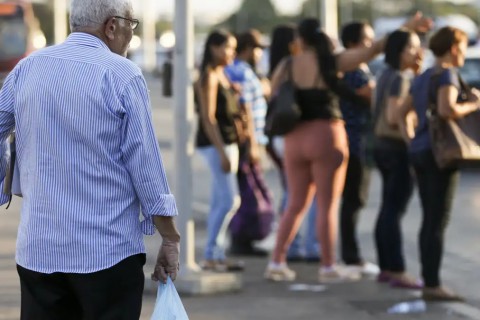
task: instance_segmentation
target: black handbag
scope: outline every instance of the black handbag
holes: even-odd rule
[[[281,85],[278,91],[270,102],[266,118],[265,133],[269,136],[281,136],[286,134],[293,130],[300,120],[301,118],[301,112],[300,108],[296,102],[295,95],[296,89],[292,79],[292,62],[290,58],[287,62],[286,67],[288,71],[287,78]]]

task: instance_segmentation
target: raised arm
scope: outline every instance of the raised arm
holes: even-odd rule
[[[343,72],[354,70],[362,63],[370,61],[377,55],[382,52],[385,46],[388,35],[385,36],[385,37],[377,41],[369,48],[354,48],[345,50],[337,55],[337,65],[338,71]],[[422,13],[418,12],[408,20],[407,20],[403,26],[404,28],[418,32],[425,32],[430,30],[433,26],[433,22],[430,18],[423,17]]]
[[[343,51],[337,55],[336,60],[338,71],[343,72],[353,71],[353,70],[357,69],[360,64],[372,60],[376,56],[382,52],[386,42],[386,37],[376,42],[370,47],[362,48],[354,48],[348,49]]]

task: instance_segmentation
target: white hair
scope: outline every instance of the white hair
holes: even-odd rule
[[[72,31],[80,28],[97,26],[113,16],[124,16],[128,13],[132,13],[133,9],[131,0],[72,0],[70,8],[70,26]]]

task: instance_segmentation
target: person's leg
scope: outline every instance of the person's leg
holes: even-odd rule
[[[453,169],[440,170],[437,166],[432,155],[428,153],[423,153],[423,165],[416,165],[415,168],[419,181],[420,195],[422,199],[423,211],[423,218],[420,236],[420,247],[422,267],[422,275],[427,288],[441,287],[440,270],[443,254],[444,238],[449,219],[454,196],[458,181],[459,175],[458,171]]]
[[[296,132],[285,140],[284,166],[287,180],[289,195],[288,193],[287,207],[282,215],[277,233],[276,243],[272,259],[276,263],[284,263],[286,260],[286,254],[289,246],[297,233],[302,221],[307,205],[311,202],[315,189],[312,183],[312,177],[310,167],[310,161],[306,160],[303,154],[302,147],[304,134],[309,132]]]
[[[368,196],[369,178],[369,172],[358,156],[354,155],[350,155],[347,171],[346,179],[342,199],[342,204],[340,214],[341,247],[342,259],[346,264],[354,265],[358,265],[363,262],[359,251],[356,233],[356,229],[360,210],[365,205]]]
[[[421,288],[422,284],[412,277],[407,274],[403,252],[403,240],[401,226],[401,221],[406,211],[410,199],[413,192],[413,176],[410,169],[408,156],[406,148],[391,146],[380,150],[380,155],[377,151],[377,157],[381,159],[383,167],[386,173],[384,176],[384,195],[377,240],[382,251],[384,261],[382,261],[382,270],[387,277],[385,280],[389,280],[391,285],[395,287],[417,289]],[[378,280],[382,280],[380,276]]]
[[[410,170],[407,152],[405,148],[400,148],[388,147],[388,148],[375,148],[375,159],[378,167],[382,174],[383,186],[382,199],[382,203],[376,227],[375,236],[380,269],[385,272],[400,274],[405,273],[405,264],[403,254],[402,236],[401,227],[401,220],[407,208],[407,206],[413,192],[413,177]]]
[[[220,156],[214,147],[199,148],[200,153],[204,156],[212,174],[212,182],[210,211],[207,222],[207,242],[205,252],[205,261],[225,260],[225,235],[226,229],[231,218],[236,211],[240,203],[236,178],[236,170],[238,163],[238,148],[235,146],[225,146],[228,155],[231,160],[232,168],[232,172],[225,173],[222,169]]]
[[[385,272],[386,273],[390,272],[387,258],[388,252],[388,248],[385,241],[386,236],[385,233],[386,229],[384,226],[385,224],[387,188],[387,182],[389,178],[389,172],[388,163],[385,157],[383,150],[375,148],[373,153],[377,168],[380,172],[382,183],[381,200],[380,207],[375,226],[374,236],[377,256],[377,261],[381,272],[379,280],[383,282],[382,276],[386,276]]]
[[[127,258],[110,268],[96,272],[87,274],[67,274],[67,282],[72,286],[81,304],[83,312],[82,320],[138,320],[141,314],[142,298],[145,280],[143,269],[146,259],[145,254],[138,254]]]
[[[17,271],[20,277],[21,299],[21,303],[20,320],[62,320],[67,319],[78,320],[82,319],[82,311],[73,291],[67,282],[65,274],[60,273],[46,274],[36,272],[29,270],[17,265]]]
[[[348,142],[343,124],[339,123],[321,122],[319,129],[321,139],[316,144],[318,151],[313,150],[315,159],[312,164],[312,172],[317,191],[316,195],[317,199],[317,233],[319,237],[322,255],[322,265],[328,268],[333,266],[336,261],[335,255],[338,230],[338,212],[339,202],[344,186],[348,162]]]
[[[409,165],[408,155],[406,149],[399,152],[391,151],[389,153],[392,166],[388,181],[386,181],[385,216],[385,236],[384,240],[388,249],[388,259],[389,271],[396,273],[404,273],[406,268],[403,250],[403,240],[401,226],[401,221],[407,209],[407,207],[413,193],[414,184],[413,183],[413,177]]]
[[[272,138],[271,147],[271,151],[275,156],[274,160],[278,167],[280,171],[280,176],[284,191],[281,202],[280,212],[285,212],[288,198],[288,188],[286,180],[285,168],[284,164],[285,146],[285,142],[283,137],[277,136]],[[302,248],[303,240],[302,233],[300,228],[296,234],[288,250],[287,255],[287,260],[290,262],[294,262],[303,260],[305,253]]]

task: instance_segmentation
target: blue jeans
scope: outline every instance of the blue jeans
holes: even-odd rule
[[[316,219],[317,211],[316,196],[313,200],[307,215],[306,222],[306,229],[303,237],[301,231],[303,227],[300,230],[296,235],[287,252],[287,257],[295,258],[299,257],[316,258],[320,256],[319,242],[318,242],[316,234]],[[284,152],[283,137],[275,137],[273,143],[273,147],[276,153],[283,159]],[[285,190],[282,198],[281,207],[281,213],[285,210],[288,197],[288,190]]]
[[[222,169],[220,156],[217,150],[212,146],[198,148],[199,153],[203,156],[211,172],[212,180],[210,206],[210,210],[207,221],[207,242],[204,255],[205,260],[225,260],[225,237],[227,228],[230,221],[240,204],[240,199],[237,182],[236,173],[238,169],[239,150],[237,144],[225,145],[225,150],[231,164],[231,171],[226,173]]]

